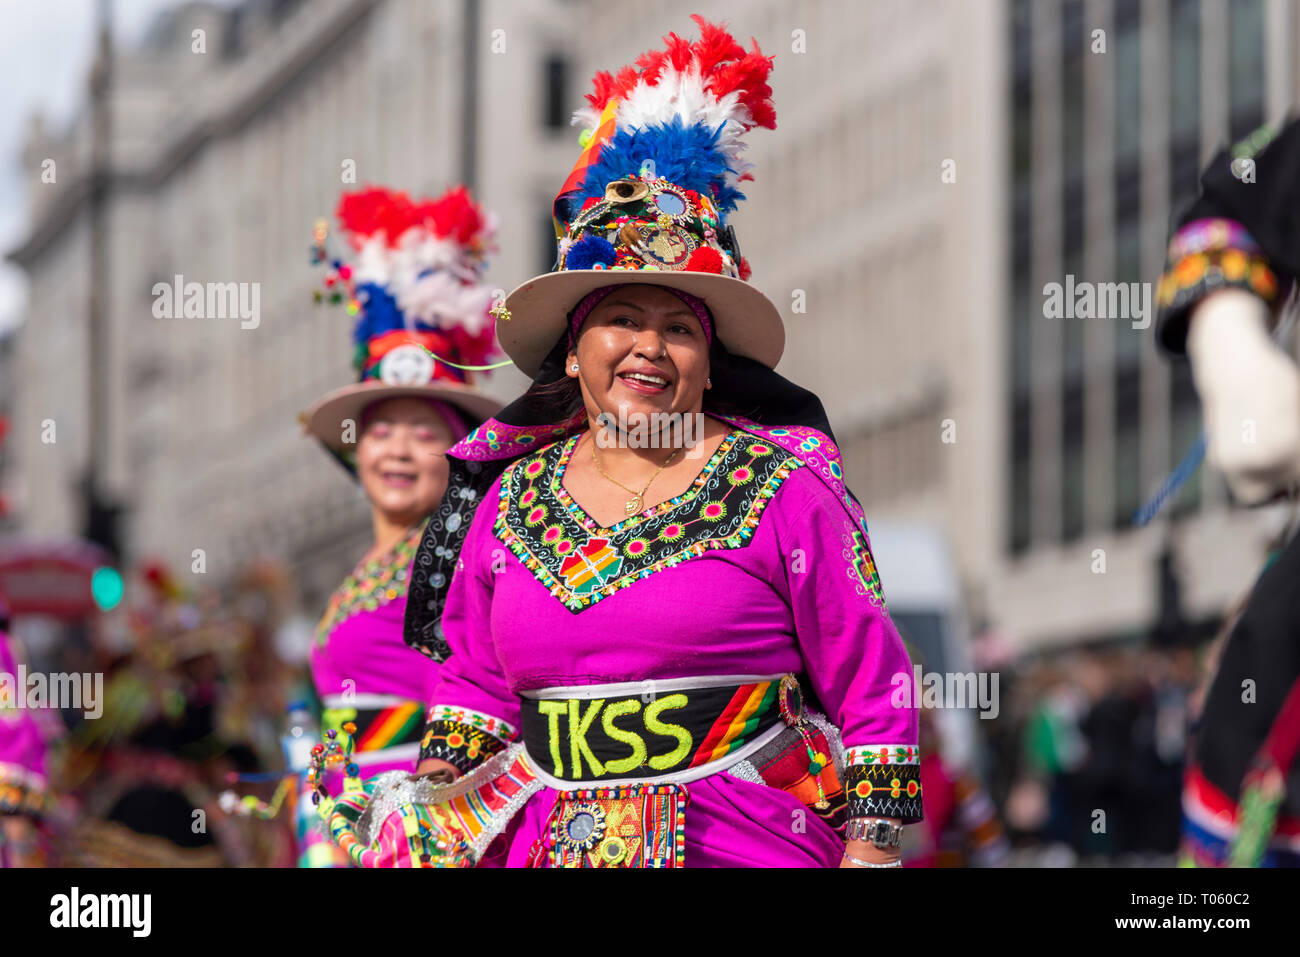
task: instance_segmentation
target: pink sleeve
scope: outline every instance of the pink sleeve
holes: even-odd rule
[[[795,469],[781,491],[778,537],[796,634],[812,689],[840,731],[845,746],[846,782],[851,816],[885,816],[910,821],[921,820],[917,710],[910,699],[903,700],[897,692],[905,681],[910,689],[912,667],[908,653],[888,613],[866,535],[836,496],[809,468]]]
[[[420,759],[435,758],[447,761],[465,772],[503,749],[518,736],[519,700],[508,691],[491,632],[491,611],[496,553],[506,549],[492,534],[500,491],[500,479],[486,493],[463,544],[442,617],[442,632],[451,652],[442,665],[433,691]]]
[[[8,635],[0,630],[0,682],[0,814],[40,813],[47,797],[47,784],[45,776],[45,742],[34,712],[17,706],[10,696],[24,694],[26,689],[19,685],[17,665]]]

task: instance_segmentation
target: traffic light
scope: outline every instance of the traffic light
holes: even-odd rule
[[[118,570],[110,566],[101,566],[92,573],[91,584],[92,596],[99,609],[105,612],[110,611],[121,602],[124,592],[124,584],[122,576]]]

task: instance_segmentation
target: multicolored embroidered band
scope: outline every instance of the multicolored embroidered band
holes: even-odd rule
[[[907,823],[923,820],[919,748],[914,745],[881,744],[847,747],[845,753],[845,792],[848,797],[848,817],[893,817]]]
[[[683,785],[661,784],[561,791],[557,796],[550,821],[549,865],[553,867],[571,868],[600,867],[670,868],[685,866],[685,816],[688,794]]]
[[[721,769],[769,741],[781,720],[777,703],[778,677],[737,684],[700,685],[722,679],[684,679],[643,686],[612,685],[570,689],[551,689],[521,700],[522,739],[540,777],[564,783],[675,780],[694,780]]]
[[[1178,854],[1178,865],[1184,867],[1229,867],[1230,852],[1239,827],[1239,805],[1208,780],[1197,765],[1191,764],[1185,772],[1182,802],[1182,833]],[[1259,867],[1300,867],[1300,818],[1280,814]]]
[[[452,705],[436,705],[430,708],[420,751],[420,761],[432,758],[447,761],[463,772],[469,771],[500,752],[519,736],[514,727],[500,718],[473,710]]]
[[[51,801],[45,778],[20,765],[0,762],[0,815],[22,815],[34,817],[44,816],[50,809]]]
[[[505,749],[507,742],[470,723],[445,720],[433,720],[426,726],[420,749],[420,761],[436,759],[448,762],[462,772],[466,773]]]
[[[331,837],[358,867],[473,867],[493,839],[503,831],[519,808],[542,787],[531,771],[521,746],[516,746],[451,784],[434,784],[393,771],[362,782],[353,774],[347,778],[343,795],[320,802],[316,811],[328,824]]]
[[[1228,219],[1199,219],[1186,224],[1172,237],[1168,251],[1166,269],[1158,284],[1157,303],[1164,316],[1162,322],[1216,290],[1224,288],[1239,288],[1255,294],[1272,306],[1279,300],[1279,282],[1257,242],[1241,224]]]

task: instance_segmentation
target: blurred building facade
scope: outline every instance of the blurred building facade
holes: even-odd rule
[[[1134,530],[1131,516],[1192,447],[1201,429],[1199,406],[1187,363],[1169,361],[1155,350],[1153,330],[1122,320],[1044,319],[1044,285],[1075,280],[1149,282],[1160,274],[1170,218],[1196,195],[1200,170],[1220,148],[1283,116],[1300,92],[1294,65],[1300,44],[1294,4],[1269,0],[1071,0],[1043,3],[1013,0],[1007,10],[1008,155],[1011,190],[1006,214],[1008,291],[1006,349],[1009,422],[1002,538],[1008,558],[988,597],[1001,626],[1027,644],[1142,634],[1163,617],[1175,631],[1170,583],[1161,573],[1161,554],[1181,586],[1177,610],[1184,626],[1213,619],[1253,582],[1282,517],[1276,508],[1252,513],[1230,508],[1222,481],[1204,466],[1150,526]]]
[[[114,72],[106,348],[108,448],[102,473],[110,493],[129,505],[126,538],[132,554],[159,554],[186,569],[197,547],[218,577],[261,550],[289,556],[319,601],[362,551],[368,532],[365,505],[349,480],[297,431],[296,416],[316,395],[349,379],[348,320],[309,301],[318,277],[305,256],[314,219],[332,213],[350,159],[359,185],[378,182],[430,194],[461,178],[501,217],[501,249],[487,277],[503,290],[548,267],[554,252],[549,203],[580,148],[568,121],[594,71],[626,64],[668,30],[692,34],[689,13],[702,12],[773,53],[778,129],[750,135],[755,177],[735,224],[755,281],[782,309],[790,336],[780,372],[822,394],[845,454],[848,477],[871,517],[933,521],[947,529],[975,611],[1025,647],[1143,630],[1159,613],[1157,557],[1171,529],[1191,615],[1212,615],[1253,578],[1270,516],[1229,514],[1223,490],[1205,475],[1178,504],[1176,521],[1133,531],[1126,519],[1194,439],[1199,423],[1189,381],[1155,353],[1152,334],[1117,322],[1043,319],[1042,285],[1065,278],[1155,280],[1171,209],[1217,144],[1279,114],[1295,94],[1296,23],[1283,0],[1089,0],[738,2],[608,6],[591,0],[313,0],[251,0],[232,10],[190,3],[163,17],[143,49],[119,52]],[[34,125],[23,159],[33,178],[30,238],[12,255],[30,274],[31,305],[15,363],[14,465],[23,488],[16,508],[25,528],[50,534],[77,530],[78,481],[88,458],[85,312],[88,240],[81,190],[90,136],[85,122],[58,134]],[[179,273],[188,281],[260,281],[262,324],[248,330],[236,320],[155,320],[150,289]],[[492,387],[504,398],[524,385],[508,371]],[[38,181],[43,158],[57,160],[57,184]],[[39,422],[55,419],[59,441],[41,443]],[[194,30],[204,30],[207,53],[193,53]]]

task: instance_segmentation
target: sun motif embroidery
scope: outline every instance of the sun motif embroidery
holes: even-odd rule
[[[592,538],[578,548],[577,553],[565,559],[560,570],[560,575],[568,588],[576,593],[585,594],[604,584],[617,575],[623,560],[610,546],[609,541],[603,538]]]
[[[842,554],[851,566],[845,571],[853,581],[858,594],[868,598],[874,604],[884,608],[885,602],[882,586],[868,545],[861,531],[855,528],[849,527],[844,534],[842,541],[844,546]]]

